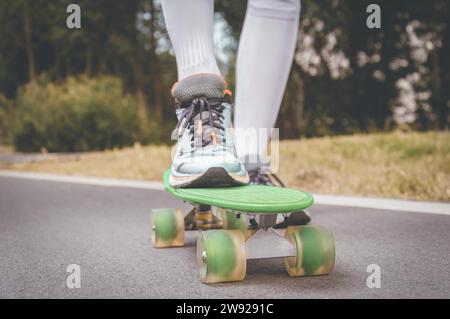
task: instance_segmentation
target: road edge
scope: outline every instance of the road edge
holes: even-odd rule
[[[450,203],[394,199],[366,197],[320,194],[313,194],[315,203],[322,205],[344,206],[351,207],[371,208],[383,210],[446,215],[450,215]],[[49,173],[29,172],[24,172],[8,170],[0,170],[0,177],[18,178],[59,182],[110,187],[118,187],[144,189],[156,190],[160,191],[164,190],[163,184],[159,182],[122,179],[117,179],[98,177],[71,175],[65,175]]]

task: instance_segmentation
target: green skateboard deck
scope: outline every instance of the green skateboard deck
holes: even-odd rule
[[[178,198],[193,204],[207,205],[244,212],[267,213],[276,213],[300,211],[309,207],[313,204],[313,198],[311,194],[297,190],[275,186],[253,185],[247,185],[231,187],[215,188],[174,188],[169,185],[169,180],[170,170],[166,170],[163,177],[165,190]]]

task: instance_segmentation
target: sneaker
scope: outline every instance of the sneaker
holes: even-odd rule
[[[284,183],[281,180],[276,174],[270,173],[263,173],[259,167],[249,168],[248,172],[250,180],[250,184],[266,185],[275,186],[285,187]],[[273,228],[285,228],[289,226],[301,225],[305,225],[311,222],[311,218],[309,214],[306,210],[302,210],[304,211],[293,212],[284,216],[284,221],[278,224]]]
[[[169,182],[172,187],[220,187],[244,184],[248,183],[249,179],[246,169],[237,156],[234,144],[234,139],[231,133],[232,123],[232,106],[229,93],[225,89],[226,83],[220,76],[212,74],[198,74],[186,78],[175,84],[172,90],[172,94],[176,101],[176,111],[178,123],[172,134],[172,139],[178,139],[174,154]]]

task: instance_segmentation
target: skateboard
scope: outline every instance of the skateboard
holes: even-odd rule
[[[165,190],[175,197],[189,203],[194,207],[185,217],[181,209],[167,208],[153,209],[151,213],[151,238],[155,248],[184,246],[185,231],[198,230],[196,259],[201,282],[212,283],[245,280],[247,260],[263,258],[283,258],[288,274],[293,277],[330,274],[335,264],[335,248],[334,237],[327,227],[315,225],[298,225],[295,217],[297,212],[304,210],[313,204],[313,198],[311,194],[297,190],[277,186],[251,185],[217,188],[174,188],[169,185],[170,170],[166,170],[163,176]],[[286,226],[284,236],[280,229]]]

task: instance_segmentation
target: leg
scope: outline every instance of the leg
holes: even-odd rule
[[[275,123],[288,78],[296,46],[300,11],[300,0],[249,0],[246,16],[239,46],[237,66],[236,106],[235,110],[236,144],[238,156],[243,160],[250,175],[250,183],[259,184],[284,186],[278,177],[263,169],[261,159],[264,160],[271,129]],[[299,211],[286,216],[281,226],[307,224],[311,220],[306,211]],[[268,133],[253,140],[255,136],[239,134],[239,129],[247,129],[249,128],[262,129]],[[260,160],[255,162],[255,158]]]
[[[213,24],[214,4],[213,0],[163,0],[161,1],[166,27],[169,34],[176,58],[178,71],[178,78],[182,79],[190,75],[201,73],[209,73],[221,75],[214,55],[213,28]]]
[[[171,137],[178,140],[172,160],[171,173],[169,179],[170,185],[174,187],[214,187],[248,183],[248,176],[244,166],[237,157],[232,136],[226,136],[231,126],[232,107],[226,85],[219,71],[214,54],[213,31],[213,0],[162,0],[162,5],[166,26],[170,36],[177,62],[179,81],[172,87],[172,94],[175,100],[178,124]]]
[[[292,62],[296,45],[300,11],[300,0],[248,0],[248,7],[239,46],[237,62],[235,125],[238,133],[240,129],[257,128],[263,128],[269,131],[275,123],[285,88]],[[245,141],[245,136],[237,134],[236,141],[238,156],[244,159],[250,155],[264,155],[267,148],[267,139],[259,139],[249,143]]]

